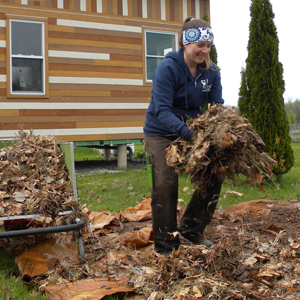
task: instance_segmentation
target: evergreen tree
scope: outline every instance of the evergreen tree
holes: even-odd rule
[[[216,64],[217,67],[220,72],[220,68],[217,65],[217,52],[216,48],[214,44],[212,44],[211,47],[209,54],[210,58],[211,61]],[[201,107],[203,114],[206,111],[207,107],[207,103],[204,103]],[[209,19],[207,14],[205,13],[202,18],[202,20],[203,20],[209,23]]]
[[[268,0],[252,0],[250,10],[251,19],[250,26],[250,35],[248,43],[248,56],[246,60],[246,67],[242,74],[242,81],[240,89],[238,105],[241,113],[249,120],[256,131],[262,138],[267,147],[270,156],[277,160],[278,164],[274,169],[274,174],[281,175],[289,171],[294,166],[294,155],[290,144],[291,140],[289,134],[289,125],[286,117],[283,96],[284,91],[283,70],[282,65],[278,60],[278,49],[279,41],[277,35],[277,30],[274,24],[274,15],[271,4]]]
[[[211,47],[209,54],[211,61],[215,63],[217,66],[217,51],[215,46],[214,43]],[[203,20],[209,23],[209,19],[207,14],[205,13],[202,18],[202,20]]]
[[[217,55],[217,51],[215,46],[214,43],[211,47],[210,53],[209,53],[211,61],[215,63],[216,65],[218,64]],[[219,70],[220,70],[220,69],[218,66]]]
[[[242,68],[241,73],[241,84],[239,94],[238,106],[239,110],[239,114],[245,116],[247,119],[249,110],[248,106],[249,102],[248,103],[249,95],[249,90],[247,86],[246,73],[246,72],[245,68]]]

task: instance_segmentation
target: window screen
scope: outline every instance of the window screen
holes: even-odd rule
[[[145,31],[145,52],[146,60],[145,58],[146,64],[146,82],[151,84],[152,80],[152,76],[154,71],[157,67],[159,63],[163,60],[165,56],[168,52],[177,50],[177,33],[156,32],[150,31]]]
[[[10,60],[11,66],[10,70],[11,94],[45,94],[45,70],[44,43],[44,23],[40,22],[23,20],[10,20],[10,47],[11,51]]]

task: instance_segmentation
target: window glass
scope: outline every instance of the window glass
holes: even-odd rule
[[[12,54],[20,55],[31,55],[42,56],[42,24],[25,22],[13,21],[11,25],[11,34],[13,38],[12,41]]]
[[[44,30],[43,22],[15,20],[10,20],[10,41],[11,47],[10,64],[11,94],[45,94],[45,73],[44,40],[43,34]]]
[[[163,58],[148,57],[146,58],[147,72],[147,77],[148,81],[150,78],[152,82],[152,78],[154,70],[156,69],[159,64],[163,59]]]
[[[166,34],[150,32],[147,32],[147,55],[151,55],[164,56],[164,49],[170,48],[176,50],[175,47],[175,35],[173,34]]]
[[[146,64],[146,82],[151,83],[152,81],[152,76],[154,71],[158,65],[164,58],[167,53],[171,51],[177,51],[177,34],[175,33],[156,32],[150,31],[146,31],[145,37],[146,39],[146,48],[145,52],[146,60],[145,58]]]
[[[12,91],[35,91],[42,92],[43,90],[42,81],[43,83],[43,71],[42,73],[43,67],[43,61],[40,59],[31,59],[13,58],[12,63]]]

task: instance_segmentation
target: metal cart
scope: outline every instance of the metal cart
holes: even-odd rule
[[[54,226],[39,228],[26,229],[5,231],[6,232],[0,232],[0,238],[10,238],[43,234],[45,234],[64,232],[77,231],[77,238],[80,261],[82,264],[85,263],[85,256],[84,247],[81,230],[85,225],[84,221],[76,217],[74,224],[70,224],[67,220],[65,225],[58,226]],[[74,147],[72,142],[67,142],[58,144],[64,153],[64,160],[67,167],[68,168],[73,190],[74,198],[79,202],[77,191],[77,186],[75,173],[74,152]],[[0,217],[0,221],[8,222],[12,220],[34,220],[41,216],[38,214],[33,215],[22,215],[16,216]],[[72,211],[59,212],[59,216],[68,215],[72,213]]]

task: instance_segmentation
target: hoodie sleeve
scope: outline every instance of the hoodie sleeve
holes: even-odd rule
[[[173,111],[173,104],[175,92],[176,81],[176,77],[174,73],[176,71],[168,61],[167,59],[160,63],[154,74],[153,79],[153,83],[152,98],[154,102],[156,108],[155,112],[160,122],[170,129],[171,132],[175,133],[180,136],[186,140],[191,136],[192,132],[183,121],[176,117]]]
[[[216,103],[220,103],[223,104],[224,102],[223,98],[222,97],[222,90],[220,73],[216,66],[213,63],[213,68],[209,71],[214,73],[214,77],[211,90],[210,91],[208,94],[208,103],[212,104]]]

